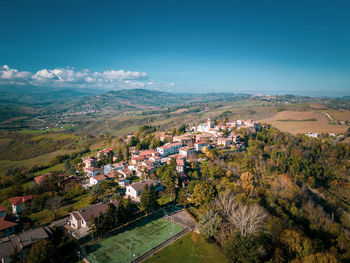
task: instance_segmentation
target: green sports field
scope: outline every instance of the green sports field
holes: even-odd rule
[[[148,218],[144,218],[131,225],[118,234],[102,240],[90,246],[90,254],[93,253],[88,258],[91,263],[105,263],[109,262],[114,263],[125,263],[129,262],[131,253],[131,259],[137,258],[159,244],[170,238],[170,236],[179,232],[184,228],[161,218],[153,220],[152,221]]]

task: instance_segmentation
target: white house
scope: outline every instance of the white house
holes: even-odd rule
[[[118,181],[118,185],[122,187],[125,187],[130,184],[130,181],[126,179],[121,179],[123,180]]]
[[[91,167],[87,167],[89,168],[84,168],[84,172],[86,173],[88,177],[92,177],[101,173],[101,168]],[[103,167],[102,170],[103,172]]]
[[[24,209],[26,206],[30,206],[31,202],[34,197],[33,195],[27,195],[25,196],[21,196],[13,197],[9,198],[10,203],[12,204],[12,208],[13,214],[17,215],[18,214],[22,213]]]
[[[202,151],[203,148],[209,145],[204,141],[200,141],[195,143],[194,142],[194,147],[197,152],[198,152]]]
[[[127,186],[126,187],[126,196],[130,196],[133,199],[137,201],[141,200],[140,199],[140,197],[145,186],[146,185],[150,186],[152,185],[154,186],[156,191],[161,189],[162,187],[159,183],[158,181],[149,179],[149,180],[144,181],[136,183],[131,184]]]
[[[97,175],[90,177],[90,181],[89,179],[91,185],[95,185],[107,179],[107,177],[103,175]]]
[[[178,153],[179,149],[180,148],[182,147],[182,143],[180,142],[175,142],[173,143],[168,143],[162,146],[157,148],[157,150],[159,154],[161,157],[165,157],[170,155]]]
[[[231,143],[232,145],[232,140],[229,138],[218,138],[218,142],[217,140],[218,145],[222,146],[226,147],[224,148],[230,147]]]
[[[104,214],[107,210],[108,206],[109,203],[98,203],[85,208],[81,210],[70,213],[70,224],[74,229],[78,229],[82,228],[89,227],[90,219],[91,217],[96,218],[98,217],[100,213]],[[117,202],[111,202],[112,205],[117,206]]]
[[[96,164],[96,158],[94,157],[88,157],[83,159],[84,166],[85,168],[94,167]]]
[[[186,147],[181,147],[179,150],[179,154],[182,155],[186,156],[187,157],[194,155],[196,152],[196,151],[194,147],[184,146]]]

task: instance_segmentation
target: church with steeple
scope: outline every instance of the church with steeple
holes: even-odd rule
[[[210,116],[207,121],[206,123],[199,124],[197,127],[197,132],[209,132],[210,129],[214,128],[214,122],[212,120],[211,116]]]

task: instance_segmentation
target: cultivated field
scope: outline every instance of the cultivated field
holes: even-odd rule
[[[130,262],[130,255],[132,260],[142,255],[154,247],[170,238],[173,235],[184,229],[180,226],[172,223],[162,218],[154,220],[150,220],[149,218],[144,218],[137,221],[116,235],[110,237],[93,244],[90,248],[90,259],[93,263],[96,257],[96,263],[125,263]]]
[[[261,120],[262,123],[267,123],[271,124],[275,127],[282,131],[287,132],[294,134],[310,132],[327,133],[343,133],[350,127],[342,125],[333,125],[329,124],[330,118],[325,114],[328,113],[331,117],[337,113],[337,117],[341,113],[343,118],[344,115],[350,117],[350,112],[345,112],[335,111],[329,112],[326,110],[321,110],[319,111],[307,111],[303,112],[299,111],[283,111],[279,112],[272,117],[266,118]]]

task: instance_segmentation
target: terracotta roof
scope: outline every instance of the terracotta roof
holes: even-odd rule
[[[2,212],[6,211],[6,208],[4,206],[0,206],[0,212]]]
[[[13,227],[17,225],[18,224],[10,221],[8,221],[4,219],[0,219],[0,231],[4,230],[8,228]]]
[[[109,173],[105,175],[107,177],[113,179],[116,175],[117,172],[109,172]]]
[[[88,168],[84,168],[85,172],[86,170],[89,171],[94,172],[95,171],[99,171],[102,169],[94,167],[90,167]]]
[[[186,157],[187,156],[178,154],[176,158],[178,160],[182,159],[186,159]]]
[[[98,181],[101,181],[106,179],[107,178],[103,175],[97,175],[93,176],[94,179]]]
[[[28,195],[24,196],[14,197],[9,198],[9,202],[10,201],[12,205],[19,205],[24,203],[29,200],[31,200],[35,197],[32,195]]]
[[[153,155],[157,153],[156,151],[152,150],[143,150],[139,151],[139,156],[144,156]]]
[[[143,156],[139,156],[131,159],[135,160],[143,160],[146,158]]]
[[[179,146],[182,146],[182,143],[180,142],[174,142],[176,143],[172,143],[166,144],[160,148],[166,149]]]
[[[102,150],[104,153],[108,153],[112,151],[113,151],[111,147],[108,147]]]
[[[185,164],[183,159],[179,159],[176,161],[177,165],[182,166],[186,165]]]
[[[51,177],[52,175],[52,173],[48,173],[46,174],[40,175],[34,178],[35,183],[38,185],[39,185],[46,179]]]

